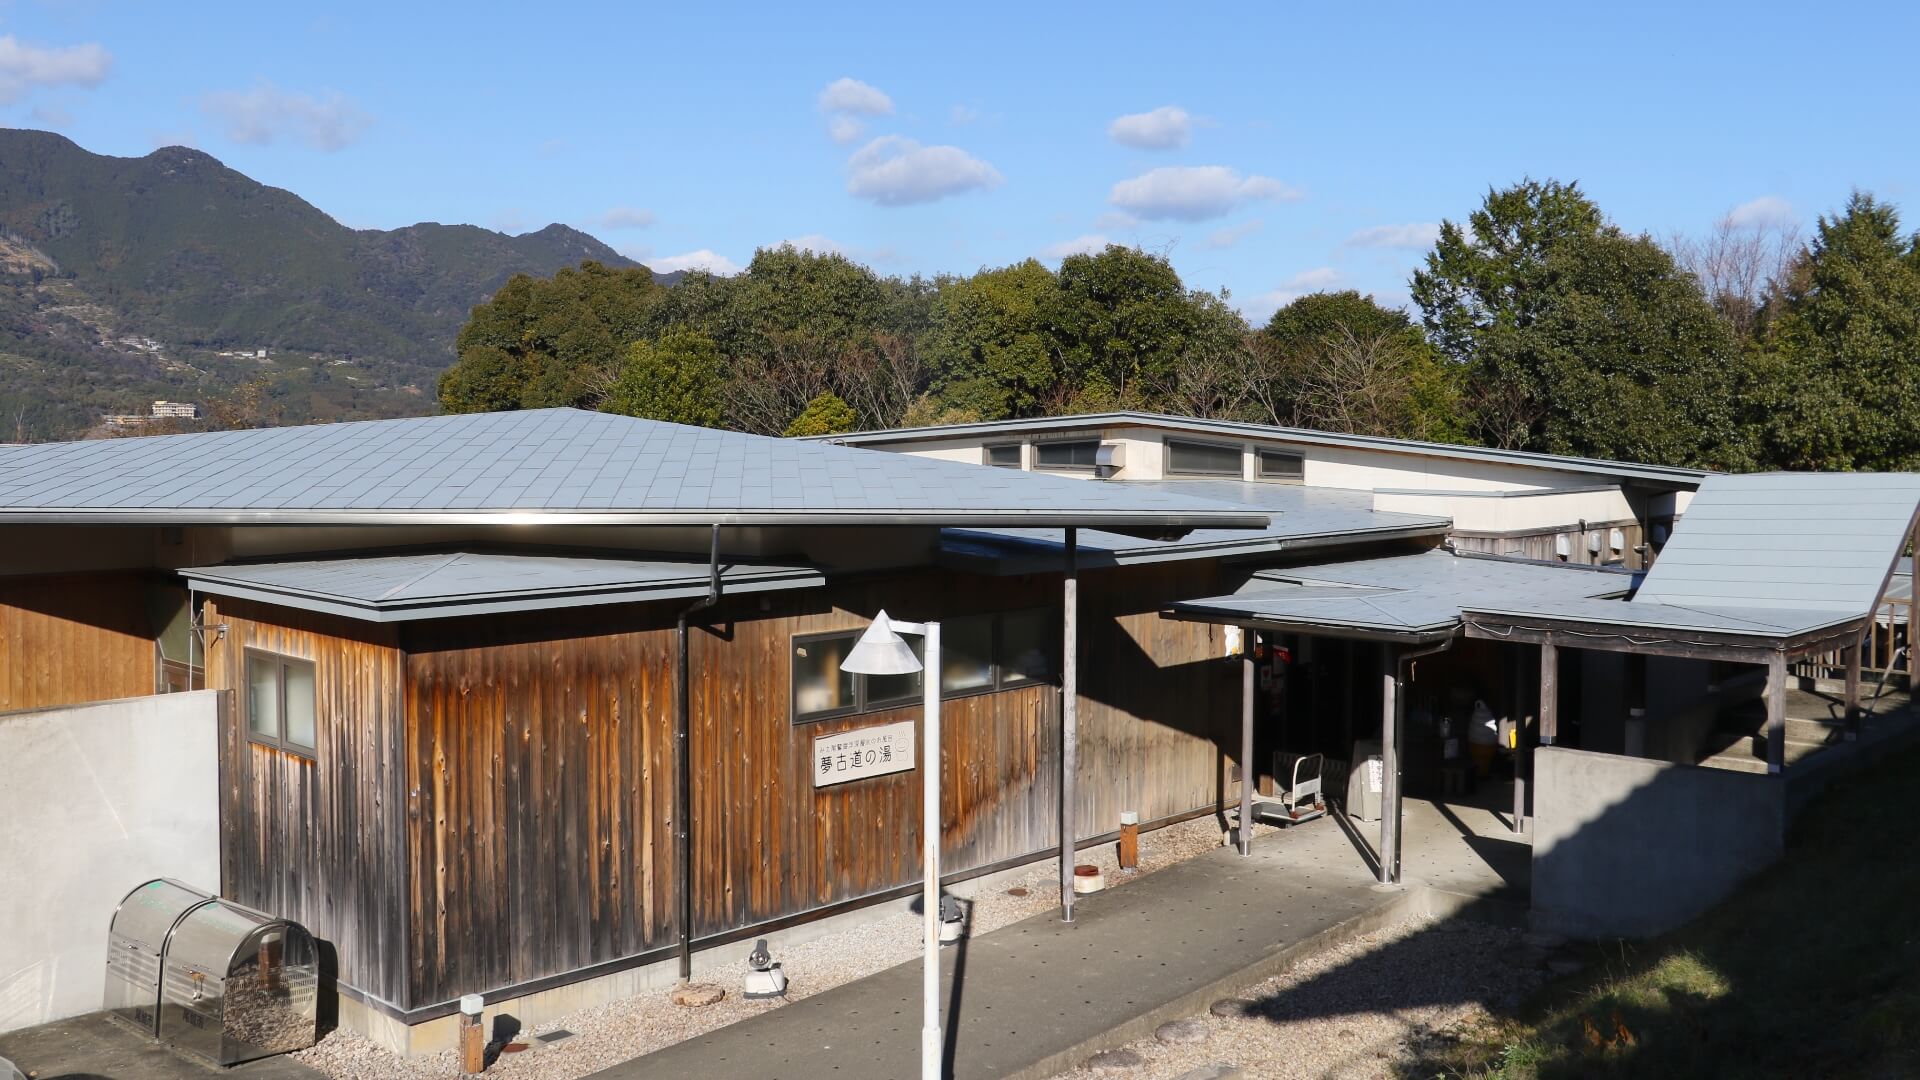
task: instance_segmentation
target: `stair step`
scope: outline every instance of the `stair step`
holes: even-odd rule
[[[1761,759],[1723,752],[1701,760],[1698,764],[1707,767],[1765,775],[1768,771],[1768,763]]]

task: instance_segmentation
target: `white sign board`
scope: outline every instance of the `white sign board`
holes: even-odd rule
[[[858,729],[814,738],[811,768],[816,788],[854,780],[911,770],[915,767],[915,722],[904,721],[885,725]]]

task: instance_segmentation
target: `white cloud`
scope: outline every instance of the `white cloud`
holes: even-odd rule
[[[63,47],[42,47],[24,43],[10,34],[0,37],[0,105],[8,105],[20,100],[35,89],[60,85],[91,87],[96,86],[105,79],[112,66],[111,56],[102,46],[92,43]]]
[[[954,104],[949,111],[950,119],[953,124],[959,126],[965,126],[977,122],[981,117],[980,110],[961,104]]]
[[[58,130],[70,126],[74,121],[74,115],[68,110],[55,105],[41,104],[30,109],[30,118],[36,123],[49,130]]]
[[[854,153],[849,161],[848,193],[884,206],[902,206],[928,202],[971,190],[991,188],[1003,182],[1000,173],[989,164],[954,146],[925,146],[909,138],[890,134],[873,140]]]
[[[859,262],[874,263],[886,263],[896,261],[899,257],[898,251],[889,247],[864,248],[845,245],[823,234],[811,233],[784,239],[773,247],[785,246],[812,253],[840,255]]]
[[[818,103],[821,112],[874,116],[887,115],[893,113],[893,103],[889,96],[879,89],[859,80],[843,77],[826,86],[819,94]]]
[[[1347,246],[1362,248],[1416,249],[1431,247],[1438,239],[1440,228],[1437,223],[1411,223],[1374,226],[1356,231],[1347,240]]]
[[[1107,230],[1126,230],[1135,228],[1140,225],[1140,220],[1131,214],[1120,211],[1106,211],[1094,220],[1093,224],[1095,228]]]
[[[214,92],[202,97],[202,111],[224,123],[227,138],[243,144],[268,144],[283,138],[292,138],[322,151],[337,151],[357,140],[373,120],[340,93],[330,91],[320,96],[281,90],[264,80],[250,90]]]
[[[1243,176],[1227,166],[1165,166],[1113,185],[1109,202],[1142,218],[1196,221],[1223,216],[1247,202],[1263,200],[1293,201],[1303,197],[1300,191],[1268,176]]]
[[[1222,250],[1232,247],[1242,240],[1264,229],[1264,220],[1254,219],[1243,223],[1214,231],[1202,240],[1199,246],[1204,250]]]
[[[1728,216],[1728,220],[1732,225],[1744,227],[1751,226],[1760,227],[1793,224],[1797,220],[1790,202],[1780,196],[1768,195],[1753,199],[1733,209]]]
[[[861,120],[847,116],[834,116],[828,122],[828,133],[833,142],[839,145],[847,145],[857,140],[864,134],[865,126]]]
[[[665,274],[688,270],[704,270],[719,276],[729,276],[739,273],[742,267],[726,257],[705,248],[677,255],[647,259],[645,264],[656,273]]]
[[[1085,254],[1095,254],[1104,250],[1110,242],[1107,236],[1100,234],[1088,234],[1042,248],[1039,254],[1041,258],[1048,260],[1060,260],[1072,255]]]
[[[1343,275],[1336,269],[1324,266],[1298,273],[1284,281],[1276,288],[1256,296],[1246,303],[1244,310],[1249,317],[1257,321],[1264,321],[1280,308],[1310,293],[1325,291],[1341,282]]]
[[[616,206],[589,220],[589,226],[609,230],[645,228],[655,223],[657,217],[651,210],[622,206]]]
[[[1163,150],[1184,147],[1189,140],[1194,120],[1187,111],[1177,106],[1162,106],[1147,112],[1122,116],[1112,121],[1108,129],[1110,137],[1121,144],[1141,149]]]

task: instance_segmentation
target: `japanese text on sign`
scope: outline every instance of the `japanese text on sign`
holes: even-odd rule
[[[915,725],[912,720],[817,737],[813,741],[811,768],[816,788],[853,780],[910,770],[915,767]]]

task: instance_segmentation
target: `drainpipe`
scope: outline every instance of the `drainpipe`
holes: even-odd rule
[[[721,596],[719,557],[720,525],[714,524],[711,529],[709,579],[709,592],[680,613],[676,626],[677,656],[674,807],[676,861],[679,879],[679,978],[682,983],[690,982],[691,972],[693,906],[690,831],[690,746],[689,617],[716,604]]]

